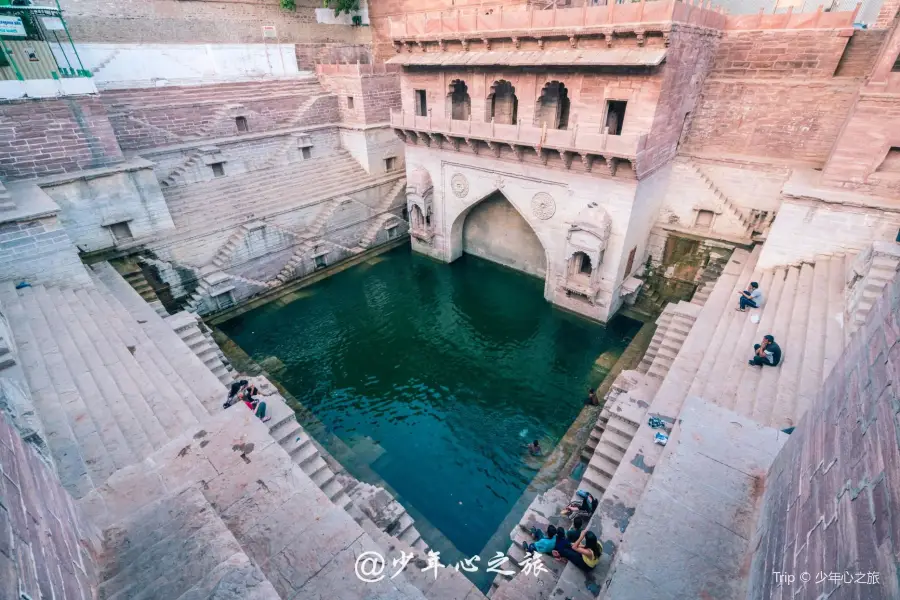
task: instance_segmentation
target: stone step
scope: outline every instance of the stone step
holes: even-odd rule
[[[132,334],[127,327],[117,316],[122,312],[111,307],[114,300],[103,295],[97,288],[87,290],[82,300],[96,315],[104,315],[111,329],[140,368],[132,371],[135,381],[165,431],[167,440],[180,434],[185,430],[198,422],[198,417],[190,410],[172,410],[172,407],[177,407],[188,402],[200,406],[195,398],[189,398],[190,394],[178,390],[159,368],[151,355],[142,346],[142,341]],[[160,355],[157,348],[155,354]]]
[[[102,453],[103,441],[99,439],[99,422],[90,427],[85,416],[90,414],[62,360],[57,344],[41,314],[33,309],[27,313],[12,282],[1,282],[0,287],[0,302],[9,321],[18,350],[20,362],[24,371],[34,403],[43,424],[50,453],[54,460],[61,483],[72,496],[80,498],[105,479],[109,470],[115,468],[108,462],[110,458]],[[82,446],[88,446],[89,439],[101,449],[97,454],[101,462],[87,464],[81,450]],[[79,441],[73,428],[80,417],[78,431],[83,437]],[[130,452],[123,439],[124,452]]]
[[[611,429],[607,429],[601,439],[601,445],[605,444],[624,453],[628,448],[633,438],[629,436],[622,435],[616,432]]]
[[[205,375],[186,362],[186,356],[192,354],[180,341],[176,335],[169,336],[165,335],[152,337],[147,333],[157,330],[166,331],[167,325],[163,319],[144,304],[135,305],[144,311],[143,318],[135,316],[106,285],[98,276],[92,276],[97,291],[92,293],[93,299],[101,311],[105,305],[110,314],[115,314],[119,322],[134,342],[136,358],[147,363],[148,374],[152,371],[151,361],[159,375],[160,383],[156,387],[169,387],[189,413],[198,421],[207,417],[209,412],[197,394],[207,390],[203,384]],[[219,409],[226,395],[224,387],[217,397],[222,399],[214,408]],[[181,415],[186,422],[192,420],[186,415]],[[166,397],[171,397],[170,393],[166,392]],[[132,295],[135,302],[140,302]],[[151,379],[156,380],[156,374]]]
[[[844,303],[844,296],[846,265],[846,257],[837,255],[831,258],[828,280],[828,298],[826,320],[826,334],[823,365],[822,380],[826,379],[842,353],[845,344]]]
[[[116,526],[105,539],[103,571],[99,591],[100,597],[116,600],[146,596],[146,590],[152,589],[154,598],[212,598],[203,594],[203,590],[215,589],[218,583],[227,577],[227,588],[241,591],[241,597],[274,599],[279,597],[272,585],[246,555],[238,542],[197,487],[188,489],[152,504]]]
[[[182,381],[185,389],[190,390],[206,411],[220,410],[222,404],[227,397],[227,391],[225,387],[193,353],[163,319],[161,319],[107,263],[100,263],[90,266],[97,276],[94,282],[100,282],[118,302],[129,315],[129,323],[137,323],[144,333],[157,347],[166,349],[165,356],[169,365]]]
[[[618,434],[629,439],[633,438],[641,425],[613,413],[608,423],[606,429]]]
[[[614,475],[617,468],[620,463],[621,455],[618,460],[596,451],[593,457],[589,464],[589,469],[603,474],[611,479]]]
[[[772,413],[775,403],[778,381],[784,369],[752,369],[748,368],[745,377],[751,378],[746,387],[755,384],[756,389],[753,412],[751,416],[754,420],[760,423],[772,424]],[[774,316],[770,330],[777,340],[782,339],[788,342],[788,333],[793,312],[794,304],[797,300],[797,293],[800,271],[799,267],[788,267],[777,311]]]
[[[55,332],[66,326],[77,346],[77,350],[87,367],[81,375],[85,379],[90,378],[95,383],[99,398],[102,402],[97,409],[110,412],[131,453],[113,457],[117,464],[130,464],[151,453],[154,448],[138,417],[133,411],[135,400],[133,395],[134,381],[126,382],[127,374],[123,371],[114,350],[105,343],[97,325],[78,304],[72,290],[65,290],[66,299],[57,299],[58,304],[48,299],[46,290],[41,286],[21,290],[23,304],[33,304],[41,310],[52,315],[46,322]]]
[[[804,263],[800,268],[797,287],[785,344],[780,344],[783,350],[783,357],[777,384],[770,423],[779,428],[789,427],[788,423],[793,423],[797,413],[797,398],[805,348],[805,343],[813,284],[814,266]]]
[[[737,313],[736,321],[739,325],[737,336],[730,347],[730,352],[726,352],[727,361],[719,372],[721,376],[716,378],[717,403],[747,416],[751,415],[754,395],[740,390],[741,410],[734,408],[738,398],[738,385],[742,375],[749,368],[746,364],[754,344],[759,342],[761,337],[770,332],[758,332],[758,326],[767,313],[777,311],[777,305],[783,280],[784,272],[770,271],[760,272],[758,280],[766,295],[765,303],[758,309],[748,309],[746,313]],[[759,323],[754,323],[754,317],[759,317]],[[779,280],[776,288],[776,273]]]
[[[828,286],[828,281],[831,257],[818,257],[814,267],[813,282],[810,301],[804,348],[802,358],[802,366],[797,393],[796,412],[797,417],[804,414],[821,386],[823,374],[827,324]]]
[[[707,303],[703,308],[695,327],[701,327],[700,319],[704,333],[705,347],[702,358],[697,363],[695,374],[685,395],[702,396],[705,385],[713,376],[713,368],[717,358],[723,352],[725,336],[735,316],[743,314],[734,310],[737,304],[737,294],[748,285],[757,261],[760,250],[758,246],[748,257],[740,256],[742,261],[741,272],[737,277],[720,278],[715,287],[714,294],[722,286],[730,288],[721,301],[714,306]],[[713,328],[710,335],[707,328]],[[735,259],[735,252],[731,259]]]
[[[747,323],[737,351],[726,377],[724,388],[724,394],[730,407],[740,414],[750,417],[756,412],[757,387],[759,383],[760,368],[750,368],[746,363],[752,354],[753,345],[760,342],[763,335],[771,334],[780,341],[783,333],[774,329],[776,317],[783,310],[787,277],[787,269],[778,269],[763,277],[762,281],[767,285],[767,298],[758,313],[760,317],[759,323],[754,325],[751,320]]]

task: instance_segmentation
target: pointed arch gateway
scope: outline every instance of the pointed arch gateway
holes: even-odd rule
[[[451,231],[452,244],[455,249],[451,261],[465,252],[529,274],[545,280],[548,270],[548,261],[547,252],[539,237],[531,225],[501,191],[497,190],[468,207],[459,215],[453,223]]]

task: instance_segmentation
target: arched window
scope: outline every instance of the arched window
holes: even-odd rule
[[[588,277],[592,274],[593,266],[590,258],[585,252],[577,251],[570,257],[569,270],[570,275]]]
[[[592,272],[592,267],[590,257],[583,253],[578,253],[581,255],[580,258],[579,273],[581,274],[590,275]]]
[[[566,86],[558,81],[552,81],[545,84],[538,100],[535,115],[535,126],[542,126],[546,124],[547,128],[560,129],[567,129],[569,119],[570,103]]]
[[[411,212],[411,224],[414,229],[423,229],[425,225],[425,220],[421,210],[418,205],[413,205]]]
[[[487,120],[493,119],[495,123],[502,124],[517,124],[517,98],[515,94],[515,88],[507,80],[499,80],[492,85],[487,104],[488,111]]]
[[[461,80],[454,80],[450,85],[449,95],[450,113],[451,119],[458,120],[469,120],[471,109],[471,101],[466,83]]]

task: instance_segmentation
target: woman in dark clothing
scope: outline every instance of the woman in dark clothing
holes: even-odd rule
[[[591,570],[597,565],[602,554],[602,549],[596,536],[593,532],[585,531],[579,538],[576,543],[569,547],[558,551],[553,552],[554,557],[567,559],[579,569],[586,572]]]

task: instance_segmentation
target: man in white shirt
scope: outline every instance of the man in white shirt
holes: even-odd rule
[[[745,290],[740,293],[739,303],[740,303],[738,310],[744,312],[747,307],[753,308],[757,308],[763,303],[763,296],[760,290],[757,282],[751,282],[748,290]]]

